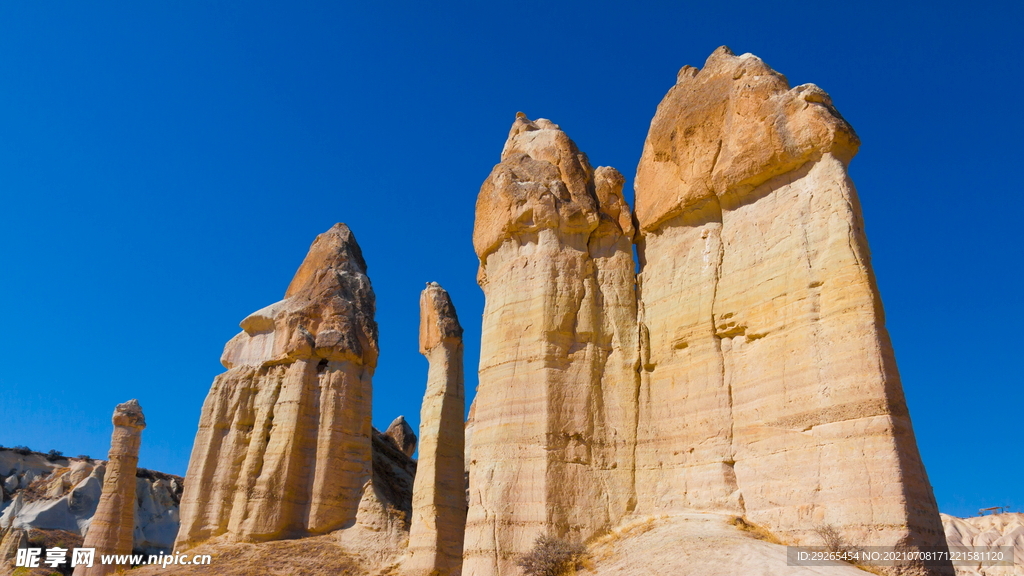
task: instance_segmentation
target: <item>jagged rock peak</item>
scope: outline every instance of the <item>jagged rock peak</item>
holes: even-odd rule
[[[711,54],[701,70],[686,65],[679,72],[676,84],[659,105],[646,141],[636,180],[636,213],[642,232],[652,231],[666,220],[712,197],[743,196],[761,183],[829,153],[846,163],[856,154],[859,141],[852,128],[835,109],[828,94],[814,84],[805,84],[791,88],[785,77],[751,54],[735,55],[724,45]]]
[[[447,291],[435,282],[428,282],[421,295],[420,304],[420,353],[425,354],[444,340],[450,338],[461,338],[463,330],[459,322],[455,308]]]
[[[123,426],[140,430],[146,428],[146,421],[141,407],[139,403],[136,399],[132,399],[127,402],[119,404],[116,407],[112,419],[114,426]]]
[[[344,271],[366,275],[367,267],[360,248],[351,230],[343,223],[336,223],[330,229],[316,237],[306,257],[296,273],[285,294],[286,299],[323,281],[322,277],[330,271]]]
[[[244,330],[226,345],[221,361],[226,368],[242,365],[256,366],[316,358],[337,361],[350,360],[374,369],[379,354],[377,325],[374,319],[375,298],[360,249],[353,234],[346,225],[339,223],[316,238],[289,286],[284,299],[249,315],[239,325]]]
[[[621,233],[633,234],[628,212],[621,194],[622,176],[613,168],[602,168],[595,171],[587,157],[558,125],[546,119],[531,120],[520,112],[515,119],[502,152],[501,159],[482,186],[477,202],[473,244],[481,262],[507,239],[549,229],[568,234],[591,234],[603,219],[615,223]]]
[[[417,446],[417,437],[412,427],[408,423],[402,415],[394,419],[385,432],[384,435],[392,441],[398,449],[402,451],[407,456],[412,457],[416,450]]]

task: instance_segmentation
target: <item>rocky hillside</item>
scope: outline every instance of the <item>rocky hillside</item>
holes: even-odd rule
[[[107,461],[81,457],[70,458],[18,449],[0,449],[0,476],[3,480],[3,492],[0,504],[0,529],[59,530],[82,536],[87,531],[99,501]],[[181,477],[139,468],[136,474],[136,494],[138,501],[133,542],[134,549],[154,553],[171,550],[179,526],[178,509],[184,482]]]
[[[957,566],[957,576],[1024,576],[1024,513],[1005,513],[967,518],[960,518],[944,514],[941,515],[947,541],[951,548],[972,546],[979,547],[989,547],[1010,546],[1014,548],[1014,567],[997,566],[987,567]]]

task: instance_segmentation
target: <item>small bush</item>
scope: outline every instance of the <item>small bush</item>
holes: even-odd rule
[[[10,449],[21,455],[30,455],[33,451],[26,446],[20,445],[19,446],[15,446]]]
[[[88,455],[79,455],[75,458],[82,460],[90,461],[92,460],[90,456]]]
[[[583,567],[588,555],[586,548],[582,543],[569,541],[546,535],[542,535],[537,538],[531,551],[520,556],[516,564],[521,567],[525,576],[563,576],[574,573]]]
[[[823,524],[815,527],[814,532],[821,538],[823,545],[829,552],[836,553],[846,553],[856,551],[855,547],[849,543],[837,528],[831,524]]]
[[[63,453],[60,451],[51,449],[46,455],[46,459],[52,462],[58,459],[63,458]]]

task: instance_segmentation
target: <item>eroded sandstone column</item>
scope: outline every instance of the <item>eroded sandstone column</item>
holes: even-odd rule
[[[355,517],[364,487],[371,476],[371,380],[378,354],[374,296],[359,246],[345,224],[338,224],[317,237],[287,290],[283,300],[250,315],[240,323],[243,331],[227,343],[221,361],[229,371],[217,377],[203,407],[181,505],[181,524],[176,545],[180,549],[226,532],[233,538],[258,541],[330,532],[352,522]]]
[[[404,572],[412,576],[447,576],[459,573],[461,568],[466,514],[464,459],[465,449],[464,426],[465,403],[464,392],[462,328],[448,293],[436,283],[429,283],[420,296],[420,351],[429,361],[427,384],[421,410],[419,457],[413,493],[413,509],[409,540],[410,558],[405,562]]]
[[[701,70],[685,66],[653,119],[636,178],[636,215],[640,230],[640,298],[643,365],[637,455],[638,511],[697,509],[743,514],[790,539],[816,544],[809,531],[818,524],[833,523],[859,545],[942,545],[942,529],[931,488],[918,453],[870,263],[858,198],[846,169],[860,142],[823,91],[810,83],[790,88],[785,78],[751,55],[736,56],[720,47]]]
[[[518,574],[515,557],[530,548],[539,533],[584,539],[617,521],[633,507],[632,450],[636,422],[637,342],[634,267],[631,251],[633,231],[629,210],[621,196],[622,176],[612,168],[592,169],[587,158],[558,126],[545,119],[531,121],[520,113],[514,123],[498,164],[484,183],[477,199],[474,244],[480,263],[478,280],[485,294],[478,393],[475,399],[469,485],[470,501],[465,540],[464,573],[469,575]]]
[[[74,569],[74,576],[100,576],[114,573],[120,566],[100,563],[100,555],[129,555],[132,551],[136,499],[136,475],[139,449],[141,444],[141,434],[146,424],[142,410],[137,400],[133,399],[117,406],[112,417],[114,428],[100,499],[83,543],[83,548],[95,548],[95,562],[91,568],[81,564]]]

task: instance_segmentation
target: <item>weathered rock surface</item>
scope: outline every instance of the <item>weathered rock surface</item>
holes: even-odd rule
[[[419,342],[420,351],[429,362],[426,390],[421,408],[420,451],[413,495],[413,511],[409,540],[409,557],[403,565],[403,572],[413,576],[448,576],[461,573],[463,542],[467,510],[465,472],[465,407],[462,329],[449,294],[436,283],[429,283],[421,294]]]
[[[83,547],[94,548],[97,557],[104,555],[126,555],[132,552],[137,497],[136,492],[136,476],[139,450],[141,445],[141,434],[146,425],[142,410],[136,399],[117,405],[112,418],[114,429],[100,499],[85,537]],[[75,576],[101,576],[114,573],[120,566],[96,562],[93,566],[78,565],[74,571]]]
[[[404,453],[411,458],[416,451],[418,439],[413,429],[404,418],[404,416],[398,416],[389,426],[384,434]]]
[[[317,237],[281,301],[256,312],[240,322],[243,331],[227,343],[221,361],[229,371],[217,377],[205,402],[187,476],[177,546],[180,550],[224,533],[235,539],[257,541],[321,534],[354,524],[365,487],[372,476],[371,381],[378,354],[374,296],[361,252],[350,230],[341,223]]]
[[[637,332],[631,216],[620,192],[625,179],[613,168],[592,168],[587,158],[558,126],[545,119],[532,121],[520,114],[514,122],[500,160],[484,183],[478,196],[473,241],[480,263],[478,280],[485,293],[478,392],[474,406],[469,486],[470,500],[465,539],[464,574],[516,574],[515,556],[529,549],[539,533],[585,538],[618,521],[633,505],[633,448],[636,419]]]
[[[19,454],[11,450],[0,450],[0,473],[21,483],[28,477],[35,476],[24,488],[18,488],[0,507],[0,529],[11,527],[24,529],[61,530],[83,535],[88,529],[99,503],[107,462],[100,460],[61,457],[50,460],[38,453]],[[150,553],[168,552],[172,549],[179,522],[178,508],[183,486],[183,478],[144,469],[136,471],[136,509],[132,549]]]
[[[787,566],[786,548],[779,543],[759,538],[758,534],[743,530],[730,523],[730,516],[691,513],[634,517],[588,545],[592,568],[582,573],[591,576],[864,576],[870,573],[851,565],[837,562],[835,566]]]
[[[946,539],[951,551],[972,547],[977,551],[995,547],[1008,546],[1014,548],[1014,566],[956,566],[957,576],[1024,576],[1024,513],[1004,513],[968,518],[962,518],[941,514]]]
[[[653,119],[636,177],[636,213],[639,229],[642,380],[636,464],[638,512],[703,510],[741,513],[790,540],[801,540],[815,524],[832,523],[863,545],[942,545],[942,528],[929,482],[919,456],[871,268],[858,199],[846,169],[859,140],[822,90],[810,84],[790,88],[785,78],[751,55],[736,56],[720,47],[701,70],[684,67]]]

